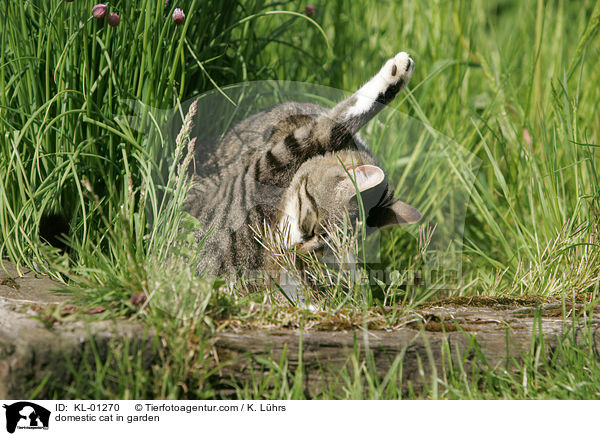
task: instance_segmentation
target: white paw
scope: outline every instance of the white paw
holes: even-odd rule
[[[406,52],[400,52],[394,57],[388,60],[376,75],[355,93],[356,100],[352,106],[346,112],[346,120],[360,115],[370,110],[378,96],[385,94],[389,87],[399,84],[400,86],[394,91],[398,92],[406,86],[410,79],[414,70],[414,62]]]
[[[414,62],[406,52],[400,52],[394,57],[388,60],[379,73],[378,73],[385,82],[391,85],[396,83],[400,80],[402,80],[404,85],[409,81],[414,70]]]

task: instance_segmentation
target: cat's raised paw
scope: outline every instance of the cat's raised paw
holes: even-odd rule
[[[389,103],[396,95],[399,92],[406,87],[414,71],[414,62],[406,52],[400,52],[386,62],[377,74],[373,77],[355,93],[353,103],[347,108],[345,108],[345,120],[352,120],[358,117],[364,117],[375,109],[376,112],[381,106]],[[380,103],[380,107],[374,106],[375,101]]]
[[[400,52],[394,57],[388,60],[379,73],[384,80],[389,84],[395,84],[402,80],[401,86],[408,83],[414,70],[414,62],[406,52]]]

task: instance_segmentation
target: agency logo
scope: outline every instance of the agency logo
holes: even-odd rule
[[[14,433],[16,429],[25,429],[29,430],[42,429],[48,430],[49,422],[51,412],[43,407],[31,402],[21,401],[23,402],[17,402],[10,405],[2,405],[6,410],[6,428],[9,433]]]

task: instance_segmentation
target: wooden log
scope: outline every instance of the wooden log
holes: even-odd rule
[[[230,362],[221,368],[214,380],[224,396],[232,395],[236,387],[254,381],[266,380],[269,373],[273,376],[273,366],[265,365],[265,361],[280,362],[284,353],[287,360],[287,369],[291,377],[301,365],[304,376],[302,387],[307,397],[315,397],[321,392],[341,389],[343,372],[350,374],[354,365],[370,361],[379,380],[383,380],[397,358],[403,371],[394,371],[405,391],[411,386],[417,390],[434,381],[450,363],[456,367],[459,359],[467,374],[474,363],[485,364],[488,368],[511,369],[538,342],[543,339],[546,348],[555,346],[560,337],[574,328],[571,322],[562,320],[563,308],[561,304],[550,304],[538,308],[531,306],[497,308],[445,305],[432,307],[407,315],[405,326],[388,331],[380,330],[360,331],[304,331],[284,329],[227,331],[218,333],[214,340],[214,352],[220,362]],[[600,350],[600,314],[595,312],[590,324],[596,328],[596,348]],[[582,310],[584,306],[566,308],[566,310]]]
[[[26,269],[21,276],[14,265],[4,261],[0,268],[0,399],[25,398],[42,384],[46,387],[66,385],[73,381],[76,371],[78,376],[93,378],[95,374],[83,374],[84,368],[94,368],[96,359],[101,362],[126,348],[127,355],[134,356],[141,352],[143,366],[149,368],[153,360],[153,344],[155,333],[144,324],[122,320],[80,320],[62,323],[45,320],[40,309],[68,301],[68,296],[52,292],[61,285],[45,277],[40,277],[32,271]],[[37,396],[43,398],[46,391],[42,390]]]

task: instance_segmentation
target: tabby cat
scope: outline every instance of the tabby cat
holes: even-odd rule
[[[268,255],[252,228],[261,228],[265,222],[282,234],[285,246],[305,253],[318,251],[324,244],[324,221],[348,213],[352,219],[358,217],[357,189],[360,193],[366,216],[366,226],[372,230],[394,225],[418,222],[422,215],[414,208],[393,197],[394,190],[377,161],[357,132],[406,86],[414,71],[414,63],[407,53],[402,52],[387,61],[378,73],[350,97],[330,109],[313,104],[288,102],[246,118],[227,133],[211,151],[204,148],[195,156],[194,185],[186,200],[186,210],[198,219],[206,233],[202,235],[204,252],[199,269],[212,274],[258,271],[267,267]]]

